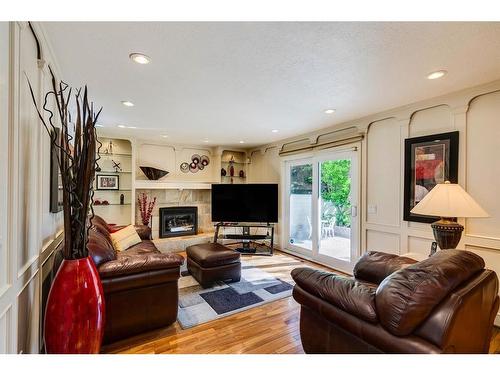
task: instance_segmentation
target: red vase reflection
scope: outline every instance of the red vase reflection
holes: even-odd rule
[[[46,309],[44,327],[46,352],[52,354],[86,354],[99,353],[104,330],[104,296],[98,272],[91,257],[63,261],[57,273],[49,293]]]

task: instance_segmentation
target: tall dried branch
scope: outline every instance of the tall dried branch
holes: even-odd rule
[[[69,259],[75,259],[82,258],[87,256],[88,231],[93,213],[92,205],[93,201],[93,185],[98,157],[98,151],[101,145],[97,138],[95,126],[102,108],[98,112],[94,113],[93,105],[89,105],[87,86],[83,91],[79,89],[75,92],[64,82],[57,83],[53,77],[52,82],[52,89],[43,95],[43,104],[40,110],[30,81],[27,79],[32,99],[37,111],[40,120],[50,137],[52,146],[59,150],[57,159],[61,175],[63,190],[64,233],[64,258]],[[68,108],[74,96],[76,111],[74,131],[70,128],[72,116]],[[57,118],[53,110],[49,109],[49,98],[54,98],[57,109]],[[60,124],[61,130],[59,140],[56,135],[57,120]],[[48,115],[46,120],[43,116],[44,112]]]

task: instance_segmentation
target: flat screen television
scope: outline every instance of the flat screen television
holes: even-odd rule
[[[212,184],[211,196],[212,222],[238,222],[261,223],[276,223],[278,220],[278,184]]]

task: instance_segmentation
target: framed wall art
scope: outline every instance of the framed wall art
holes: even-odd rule
[[[439,219],[435,217],[414,214],[410,212],[415,205],[424,198],[427,193],[436,185],[448,181],[452,183],[457,183],[458,179],[458,159],[459,131],[451,132],[411,138],[405,140],[405,161],[404,184],[404,220],[409,221],[427,223],[431,223]]]
[[[119,176],[117,175],[110,175],[98,174],[96,177],[96,189],[99,190],[119,190]]]

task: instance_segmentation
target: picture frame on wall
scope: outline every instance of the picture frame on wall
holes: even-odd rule
[[[63,195],[62,178],[59,167],[58,158],[58,150],[51,142],[50,173],[50,213],[57,213],[63,210]],[[55,136],[58,141],[57,143],[59,144],[60,135],[60,131],[59,127],[54,129]]]
[[[119,190],[119,176],[117,175],[98,174],[97,176],[96,174],[96,190]]]
[[[448,181],[454,183],[458,183],[458,165],[459,131],[449,132],[405,139],[405,157],[404,180],[404,220],[413,222],[432,223],[440,218],[414,214],[410,212],[413,207],[424,198],[427,193],[436,185]]]

